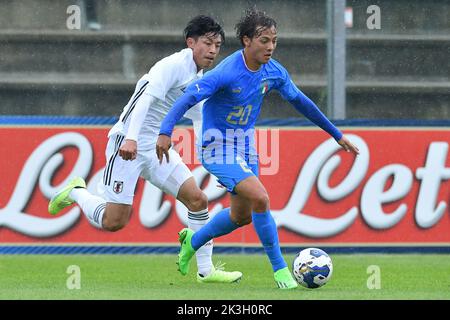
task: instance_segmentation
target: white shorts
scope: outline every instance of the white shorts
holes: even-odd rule
[[[132,205],[137,181],[140,176],[165,192],[176,198],[182,184],[188,179],[193,176],[191,172],[183,162],[178,153],[172,149],[169,150],[170,163],[164,156],[163,162],[159,164],[155,149],[142,151],[138,151],[136,159],[132,160],[123,160],[119,155],[119,149],[124,140],[124,136],[120,135],[114,135],[109,138],[106,150],[106,165],[104,170],[103,179],[99,182],[98,189],[99,194],[108,202]]]

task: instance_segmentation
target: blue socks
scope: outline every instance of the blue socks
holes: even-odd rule
[[[212,219],[192,236],[191,243],[192,247],[197,250],[211,239],[227,234],[240,227],[240,226],[232,221],[230,217],[230,208],[226,208],[221,211],[215,215]]]
[[[253,224],[258,236],[271,263],[274,272],[286,267],[287,265],[281,253],[276,225],[269,210],[263,213],[253,213],[252,216]],[[225,208],[217,214],[205,225],[192,235],[191,244],[194,250],[197,250],[210,240],[232,232],[240,226],[232,221],[230,217],[230,208]]]
[[[283,268],[288,267],[281,253],[278,236],[277,229],[275,222],[269,210],[263,213],[252,213],[252,218],[254,227],[263,246],[266,253],[267,254],[272,265],[273,271],[275,272]]]

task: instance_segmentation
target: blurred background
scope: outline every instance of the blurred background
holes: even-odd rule
[[[247,7],[254,4],[275,18],[278,23],[279,42],[274,57],[288,69],[294,81],[327,115],[332,117],[327,106],[327,0],[242,1],[236,0],[173,1],[167,0],[57,0],[0,0],[0,115],[45,115],[118,116],[132,93],[136,82],[158,60],[185,47],[182,31],[189,20],[197,14],[207,14],[216,18],[225,28],[227,40],[220,54],[219,61],[241,47],[235,36],[234,25]],[[346,12],[345,103],[347,119],[450,119],[450,0],[346,0]],[[297,112],[276,93],[271,93],[262,109],[261,118],[281,118],[298,117]],[[367,10],[373,4],[380,8],[380,28],[369,28],[373,20]],[[73,19],[75,12],[69,9],[74,5],[80,8],[80,19],[78,27]]]

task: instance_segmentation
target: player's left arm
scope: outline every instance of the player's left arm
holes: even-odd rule
[[[343,148],[348,152],[351,152],[355,154],[359,154],[358,148],[348,140],[348,138],[344,136],[340,130],[331,123],[329,119],[325,116],[312,100],[307,97],[304,93],[299,90],[298,89],[298,93],[292,100],[288,100],[297,110],[303,114],[310,120],[315,124],[331,135],[338,143]]]
[[[338,142],[338,144],[348,152],[353,152],[355,155],[360,154],[358,148],[347,139],[337,127],[334,126],[331,122],[321,111],[311,99],[309,99],[301,90],[300,91],[287,74],[286,75],[285,81],[279,90],[282,96],[294,106],[296,110],[297,110],[307,117],[308,119],[328,133]]]

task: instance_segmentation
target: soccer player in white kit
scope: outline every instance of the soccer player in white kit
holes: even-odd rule
[[[136,184],[140,176],[180,201],[188,208],[189,227],[194,230],[198,230],[209,221],[207,197],[197,185],[191,173],[176,151],[169,148],[170,162],[164,161],[160,164],[155,151],[155,147],[162,121],[174,103],[188,85],[203,75],[203,69],[210,67],[218,54],[224,38],[224,32],[221,26],[209,17],[200,15],[190,21],[184,31],[187,48],[158,61],[137,83],[134,93],[125,107],[118,121],[108,133],[109,140],[106,149],[106,165],[102,180],[99,184],[100,197],[87,192],[85,181],[77,176],[53,197],[49,203],[49,213],[56,214],[64,208],[76,202],[80,207],[92,225],[108,231],[117,231],[126,225],[130,217]],[[222,266],[215,268],[212,262],[212,254],[213,244],[210,242],[197,251],[198,282],[206,283],[210,282],[229,283],[239,281],[242,276],[242,272],[225,272]],[[186,116],[192,119],[197,141],[201,136],[201,102]]]

